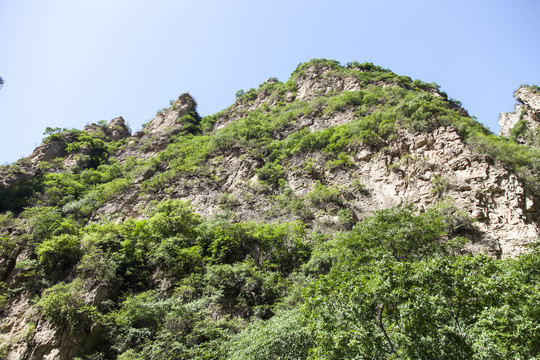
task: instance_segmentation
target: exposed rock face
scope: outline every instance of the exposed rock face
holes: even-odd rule
[[[350,191],[349,204],[357,219],[370,215],[375,210],[392,207],[404,202],[413,203],[417,209],[421,210],[447,197],[475,220],[475,232],[467,235],[472,241],[469,249],[473,252],[486,252],[496,256],[513,256],[525,251],[524,245],[537,239],[539,235],[540,201],[528,192],[517,176],[500,164],[496,164],[489,158],[473,154],[453,128],[442,127],[432,132],[411,134],[405,131],[382,152],[362,145],[349,155],[355,163],[346,169],[327,169],[323,156],[314,155],[313,159],[317,176],[298,170],[286,172],[285,177],[294,195],[305,196],[319,180],[329,186],[349,187],[355,180],[363,184],[365,192]],[[246,154],[239,154],[232,150],[210,161],[209,166],[219,169],[212,178],[180,176],[169,187],[167,193],[150,191],[141,196],[141,185],[155,173],[150,169],[136,178],[131,188],[108,201],[96,214],[122,214],[127,217],[141,217],[141,211],[150,201],[171,198],[189,199],[197,212],[209,216],[220,211],[224,205],[233,209],[240,220],[277,219],[275,205],[267,198],[256,195],[258,160]],[[361,85],[357,79],[328,75],[332,68],[321,66],[306,68],[296,79],[297,92],[286,96],[287,100],[308,100],[331,90],[361,90]],[[165,147],[168,139],[165,130],[175,126],[177,117],[192,110],[193,100],[185,93],[177,102],[178,106],[159,114],[146,129],[155,139],[153,152]],[[308,126],[313,132],[349,122],[354,118],[353,112],[347,110],[330,115],[299,118],[284,134],[275,134],[280,139],[290,133]],[[262,92],[248,106],[239,101],[216,121],[215,128],[222,128],[257,108],[276,101]],[[516,94],[532,114],[538,107],[537,94],[523,87]],[[315,215],[313,222],[320,228],[337,219],[324,214]],[[295,155],[291,160],[291,169],[301,169],[305,155]]]
[[[145,130],[151,133],[164,132],[167,128],[176,127],[178,118],[184,115],[188,115],[190,111],[194,111],[196,104],[194,100],[188,93],[183,93],[185,94],[180,95],[176,102],[172,106],[171,108],[163,112],[161,112],[146,126]]]
[[[106,126],[102,126],[95,124],[87,125],[83,130],[89,133],[103,133],[109,141],[117,141],[127,137],[131,136],[131,134],[125,123],[124,119],[122,117],[118,117],[111,120]]]
[[[121,116],[110,121],[106,128],[107,130],[107,134],[113,141],[117,141],[130,136],[131,134],[125,123],[124,119]]]
[[[540,93],[538,89],[534,89],[529,86],[523,86],[518,89],[515,94],[516,99],[525,106],[525,107],[537,121],[540,121],[538,117],[540,113]]]
[[[523,86],[514,92],[514,96],[519,103],[513,112],[505,113],[500,113],[499,122],[501,129],[498,135],[507,136],[511,136],[514,129],[515,140],[521,143],[538,146],[535,141],[531,141],[531,136],[534,140],[538,135],[538,128],[540,124],[540,91],[537,87]],[[516,128],[517,124],[520,128]]]
[[[310,100],[317,96],[328,93],[331,91],[357,91],[362,88],[358,80],[351,78],[342,78],[338,76],[326,76],[322,77],[323,74],[326,74],[332,70],[332,68],[325,66],[314,66],[306,69],[296,80],[298,85],[297,96],[296,98],[300,100]]]
[[[352,191],[349,203],[358,220],[378,209],[392,207],[404,202],[413,203],[419,211],[447,197],[476,220],[475,233],[467,235],[473,241],[469,248],[474,252],[486,252],[496,256],[513,256],[525,251],[524,245],[537,239],[540,234],[540,200],[529,193],[516,175],[500,164],[496,164],[489,158],[473,154],[453,128],[442,127],[432,132],[411,134],[405,131],[382,152],[375,150],[368,146],[361,146],[349,154],[355,163],[348,169],[327,170],[323,157],[315,155],[313,159],[318,176],[314,177],[301,171],[286,172],[285,178],[295,195],[303,196],[313,189],[314,184],[320,180],[329,186],[347,187],[356,180],[365,186],[365,192]],[[105,213],[139,217],[141,210],[151,201],[170,197],[189,200],[200,214],[211,216],[224,207],[224,193],[228,199],[226,205],[233,208],[240,220],[276,219],[275,205],[266,198],[256,195],[258,161],[250,155],[224,152],[220,157],[210,161],[210,165],[220,170],[214,174],[218,181],[205,177],[178,177],[166,193],[140,193],[142,183],[155,174],[150,170],[139,176],[130,189],[107,202],[96,214]],[[317,66],[305,69],[297,79],[297,96],[287,95],[289,102],[295,99],[308,100],[330,89],[357,91],[362,88],[356,79],[328,76],[331,68]],[[328,116],[302,117],[287,131],[293,132],[308,126],[313,132],[349,122],[354,118],[353,112],[345,110]],[[239,102],[216,122],[216,128],[223,128],[248,112],[275,100],[262,93],[247,106]],[[174,124],[171,119],[178,117],[178,109],[158,116],[150,125],[155,137]],[[523,87],[516,94],[532,115],[538,107],[537,94]],[[291,168],[301,169],[305,156],[297,155],[291,159]],[[313,221],[320,227],[329,222],[328,215],[316,215]],[[288,134],[275,134],[279,138],[285,138]]]
[[[347,187],[356,180],[366,187],[362,192],[354,190],[349,194],[351,208],[359,219],[379,209],[392,207],[404,202],[413,203],[419,211],[447,197],[477,221],[474,225],[476,232],[466,235],[473,241],[469,248],[474,252],[486,252],[496,256],[514,256],[524,251],[524,245],[535,240],[539,234],[538,223],[540,219],[539,200],[532,197],[514,174],[487,158],[472,154],[461,137],[451,128],[440,128],[430,134],[413,134],[403,133],[399,140],[391,144],[388,152],[380,153],[366,146],[350,153],[355,165],[343,170],[327,170],[324,158],[315,158],[316,170],[320,175],[316,178],[301,171],[295,171],[285,175],[294,195],[305,196],[320,177],[327,185]],[[256,170],[257,160],[245,156],[241,159],[232,153],[225,156],[215,165],[223,169],[217,175],[219,182],[203,178],[179,178],[166,194],[162,193],[138,195],[143,178],[136,181],[133,188],[109,201],[98,213],[123,214],[127,216],[141,217],[140,211],[152,200],[171,197],[189,200],[197,211],[205,216],[219,212],[223,204],[223,194],[228,194],[230,204],[241,220],[255,220],[267,218],[272,209],[272,204],[265,198],[256,195],[254,188],[257,182]],[[305,158],[299,155],[291,160],[294,167],[301,168]],[[327,215],[315,215],[314,221],[321,226],[328,221]],[[332,125],[340,122],[336,120]]]
[[[44,142],[34,150],[34,151],[28,158],[31,164],[36,165],[42,162],[49,162],[57,158],[67,156],[66,149],[68,139],[64,138],[57,138]],[[101,133],[110,141],[117,141],[132,135],[125,124],[124,120],[121,116],[112,120],[105,126],[101,126],[96,124],[92,124],[85,127],[84,130],[89,133]]]
[[[129,157],[141,159],[147,159],[155,155],[166,148],[172,135],[178,132],[183,127],[179,120],[182,116],[187,115],[196,110],[196,103],[189,93],[183,93],[170,108],[160,111],[152,121],[146,125],[144,129],[135,133],[132,137],[128,139],[128,146],[124,149],[119,150],[114,156],[121,161]]]
[[[53,140],[55,141],[45,142],[36,148],[29,158],[32,163],[36,164],[42,161],[50,161],[61,156],[65,155],[65,149],[66,145],[64,141],[60,140]]]

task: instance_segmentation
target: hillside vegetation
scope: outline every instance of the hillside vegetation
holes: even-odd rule
[[[448,194],[473,191],[475,184],[455,184],[426,160],[396,145],[406,140],[428,134],[454,134],[470,158],[502,173],[511,184],[519,184],[520,196],[535,200],[519,218],[527,226],[538,229],[537,205],[540,194],[540,149],[517,143],[514,139],[493,135],[435,85],[398,75],[370,63],[341,65],[335,61],[314,60],[300,65],[285,84],[273,78],[254,89],[238,92],[235,104],[217,114],[201,118],[189,94],[159,111],[155,120],[132,137],[122,122],[93,124],[83,130],[47,128],[43,145],[30,157],[0,168],[0,358],[39,359],[45,357],[63,359],[530,359],[540,357],[540,248],[532,241],[517,238],[527,250],[516,257],[494,256],[473,249],[497,234],[486,234],[493,220],[462,207]],[[359,162],[384,161],[384,172],[411,187],[419,181],[410,177],[422,167],[430,171],[422,204],[410,203],[406,197],[397,204],[375,208],[374,196],[379,185],[365,182]],[[470,196],[495,204],[504,186],[476,193]]]

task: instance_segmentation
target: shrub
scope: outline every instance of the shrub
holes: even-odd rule
[[[51,207],[34,207],[26,209],[21,216],[25,218],[33,237],[38,240],[43,240],[55,235],[62,222],[63,218],[57,208]]]
[[[201,222],[201,216],[193,212],[191,205],[187,202],[179,200],[168,199],[168,200],[150,204],[145,210],[147,215],[150,216],[147,225],[151,234],[158,239],[181,235],[193,239],[197,236],[197,232],[196,228]]]
[[[40,264],[42,265],[47,273],[54,274],[62,273],[70,268],[77,263],[82,255],[80,247],[80,238],[75,235],[63,234],[45,240],[37,246],[37,253]]]
[[[207,285],[207,293],[212,295],[219,307],[219,311],[224,313],[235,314],[242,317],[247,318],[255,316],[262,318],[268,318],[272,315],[271,306],[282,296],[282,292],[285,288],[283,280],[279,274],[269,271],[262,271],[256,267],[252,260],[248,259],[234,264],[221,264],[208,266],[204,279]]]
[[[305,325],[301,313],[296,309],[277,314],[267,321],[257,321],[251,324],[239,334],[233,338],[229,346],[229,353],[227,358],[232,359],[252,360],[281,359],[299,360],[308,358],[309,351],[315,344],[313,334]]]
[[[85,303],[83,295],[84,289],[82,280],[78,279],[68,284],[59,283],[45,290],[37,302],[36,305],[41,311],[45,317],[60,326],[68,325],[72,333],[80,333],[90,331],[91,327],[97,322],[101,321],[101,316],[97,311],[96,307]]]
[[[337,159],[329,161],[326,163],[326,167],[330,170],[335,170],[353,167],[355,164],[353,160],[346,154],[342,152],[338,155]]]
[[[334,204],[339,206],[343,204],[344,199],[342,197],[340,190],[334,187],[328,187],[324,185],[319,181],[317,181],[314,186],[314,189],[305,196],[311,206],[321,208],[327,209],[329,204]]]
[[[261,168],[257,169],[256,173],[261,181],[265,182],[269,185],[274,189],[279,188],[283,181],[284,171],[283,167],[279,163],[275,162],[268,162]]]
[[[153,291],[147,291],[129,297],[123,301],[119,310],[114,312],[110,316],[118,328],[115,344],[115,348],[120,351],[124,351],[130,348],[137,349],[147,341],[151,341],[159,330],[166,316],[169,305],[166,301],[160,300],[157,293]]]
[[[339,221],[343,227],[347,230],[351,230],[354,225],[356,220],[356,217],[353,212],[349,209],[342,209],[338,210],[337,214]]]
[[[468,138],[468,144],[475,152],[487,155],[495,160],[503,163],[510,167],[522,181],[524,181],[531,191],[536,194],[540,194],[540,149],[518,144],[512,141],[493,135],[485,135],[481,133],[476,133]]]

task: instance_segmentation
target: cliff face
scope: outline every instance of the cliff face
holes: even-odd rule
[[[194,99],[188,94],[181,95],[171,107],[160,112],[143,130],[131,135],[120,117],[107,124],[89,126],[81,132],[71,131],[54,134],[21,163],[20,170],[3,169],[0,184],[6,196],[21,195],[24,199],[18,208],[5,204],[3,209],[16,211],[33,204],[56,206],[65,217],[72,217],[81,223],[96,223],[105,218],[114,218],[119,222],[131,218],[145,218],[144,210],[152,202],[169,199],[189,200],[196,212],[206,217],[225,214],[236,221],[287,221],[298,219],[312,229],[328,234],[350,230],[354,223],[379,210],[410,202],[418,213],[438,204],[458,212],[471,223],[461,234],[470,241],[462,251],[473,253],[483,252],[495,257],[515,257],[540,235],[540,195],[508,164],[476,150],[474,132],[482,133],[482,128],[433,84],[426,84],[368,64],[351,64],[344,68],[333,62],[315,61],[300,66],[286,84],[272,79],[239,97],[232,106],[213,116],[202,119],[198,116]],[[96,346],[100,329],[92,328],[75,335],[69,326],[60,326],[44,318],[23,290],[3,312],[2,335],[6,359],[68,359]],[[514,132],[516,141],[529,144],[530,134],[535,138],[540,115],[540,96],[530,88],[520,88],[515,95],[521,103],[514,113],[501,115],[501,135],[509,136],[521,121],[529,132]],[[35,251],[18,244],[0,259],[2,281],[7,289],[15,288],[22,281],[27,283],[28,264],[36,259]],[[83,304],[95,304],[112,287],[87,285],[79,301]],[[39,178],[39,189],[50,189],[53,183],[59,188],[42,192],[15,191],[21,184]],[[7,224],[1,229],[7,238],[30,237],[34,234]],[[86,188],[68,184],[75,180],[90,185]],[[72,280],[78,270],[74,268],[66,278]],[[61,178],[62,174],[74,175],[69,181]]]
[[[422,210],[444,199],[449,199],[475,220],[476,232],[470,234],[473,252],[488,252],[497,256],[514,256],[524,251],[524,246],[539,236],[539,200],[510,169],[486,156],[475,153],[468,147],[464,138],[451,126],[439,126],[424,133],[400,129],[396,135],[377,146],[356,144],[347,148],[347,166],[328,166],[328,155],[321,151],[292,153],[283,174],[289,196],[304,198],[321,181],[325,186],[345,188],[343,201],[356,219],[360,219],[379,209],[392,207],[402,203],[413,203],[418,210]],[[258,170],[261,166],[261,160],[237,147],[223,148],[209,157],[206,163],[212,173],[198,176],[181,174],[168,181],[166,191],[156,191],[147,185],[169,169],[169,164],[160,164],[139,174],[127,190],[111,199],[95,212],[94,219],[105,214],[122,214],[126,217],[140,217],[141,212],[151,201],[172,198],[188,199],[198,212],[208,217],[221,211],[226,207],[233,209],[239,220],[270,220],[289,217],[286,211],[278,210],[275,200],[261,192]],[[289,91],[282,95],[287,104],[313,102],[329,93],[358,92],[370,87],[357,78],[338,74],[330,66],[313,66],[305,69],[294,80],[296,92]],[[311,114],[303,115],[272,135],[274,139],[283,139],[299,131],[317,132],[350,123],[357,117],[354,105],[328,115],[322,105]],[[263,89],[247,103],[240,98],[233,106],[217,116],[213,128],[218,131],[254,112],[279,103],[276,95]],[[155,118],[145,129],[160,144],[166,143],[172,134],[179,131],[182,125],[169,120],[166,127],[163,119],[174,119],[179,117],[178,109],[171,108]],[[312,207],[313,218],[309,219],[315,227],[332,229],[339,228],[337,215],[331,211],[319,211]],[[401,87],[399,83],[388,80],[377,80],[375,87]],[[186,113],[194,109],[184,96],[178,100]],[[135,148],[128,153],[135,156],[146,157],[154,152],[145,153]],[[528,92],[522,91],[520,99],[533,109],[534,103],[526,100]],[[352,183],[361,183],[361,190],[351,188]],[[430,93],[439,98],[438,89],[429,89]],[[125,152],[116,155],[125,159]],[[310,166],[309,172],[305,170],[307,162]],[[263,86],[274,83],[272,79]],[[461,114],[467,113],[462,109],[458,109]]]
[[[516,141],[520,143],[538,147],[540,143],[539,127],[540,123],[540,89],[535,86],[522,86],[514,92],[514,96],[518,102],[513,112],[505,113],[501,113],[499,120],[501,127],[499,135],[511,137]]]

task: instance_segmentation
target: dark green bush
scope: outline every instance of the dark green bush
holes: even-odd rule
[[[317,208],[322,208],[327,209],[330,204],[338,205],[339,206],[343,204],[344,200],[340,191],[340,190],[335,187],[328,187],[323,184],[319,181],[317,181],[314,186],[314,189],[305,196],[310,205]]]
[[[278,189],[283,182],[284,170],[282,166],[278,163],[274,162],[269,162],[257,170],[256,173],[258,176],[259,180],[263,181],[269,185],[274,189]]]
[[[101,320],[101,316],[95,306],[85,303],[84,297],[84,286],[82,280],[77,279],[68,284],[59,283],[45,290],[39,299],[36,304],[46,318],[60,326],[68,325],[72,333],[79,333],[89,332],[94,325]]]
[[[80,239],[77,235],[62,234],[45,240],[37,246],[36,250],[40,264],[42,265],[47,273],[55,275],[58,274],[62,274],[67,270],[74,266],[79,260],[82,255],[80,247]]]
[[[229,353],[227,358],[232,359],[253,360],[282,359],[299,360],[308,358],[309,350],[315,346],[313,334],[304,324],[302,316],[299,311],[296,309],[277,314],[266,322],[258,321],[252,324],[233,339],[229,348]]]

